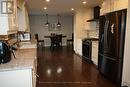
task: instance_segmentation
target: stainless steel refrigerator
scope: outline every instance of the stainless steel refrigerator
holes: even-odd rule
[[[122,73],[123,62],[124,46],[125,35],[126,25],[126,15],[127,11],[128,10],[124,9],[119,11],[108,13],[107,14],[100,17],[99,28],[100,26],[99,31],[99,45],[98,62],[99,60],[98,64],[98,68],[101,74],[110,80],[118,85],[121,85]]]

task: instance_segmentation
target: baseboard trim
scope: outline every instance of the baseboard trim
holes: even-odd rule
[[[126,86],[130,87],[130,82],[122,82],[122,87],[128,87]]]
[[[45,47],[50,47],[52,45],[45,45]],[[63,44],[62,46],[68,46],[64,44]]]
[[[81,58],[82,58],[82,54],[81,56],[79,53],[77,53],[74,51],[75,54]]]

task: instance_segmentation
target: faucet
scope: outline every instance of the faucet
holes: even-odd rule
[[[11,47],[10,45],[10,50],[16,60],[16,56],[15,52],[17,49],[18,48],[14,45],[12,45]]]
[[[22,35],[23,38],[25,38],[24,32],[25,33],[24,31],[18,31],[18,35]]]

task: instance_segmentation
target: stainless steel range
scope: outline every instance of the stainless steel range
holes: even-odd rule
[[[82,57],[90,63],[91,63],[91,59],[92,47],[92,41],[87,39],[83,39],[82,42],[83,46],[82,44]]]

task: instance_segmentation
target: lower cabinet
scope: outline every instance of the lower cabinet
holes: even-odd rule
[[[25,69],[21,70],[16,70],[6,71],[0,72],[0,86],[3,87],[33,87],[33,81],[32,77],[33,79],[32,73],[32,69]]]
[[[93,62],[97,67],[98,63],[98,41],[92,41],[92,60]]]
[[[37,60],[34,61],[34,66],[32,70],[32,82],[33,86],[31,87],[36,87],[36,83],[37,77],[38,76],[37,73]]]
[[[7,70],[0,71],[0,87],[36,87],[36,68],[37,70],[36,65],[38,63],[33,63],[35,64],[33,68],[27,67],[28,68],[19,69],[21,68],[17,69]]]
[[[77,39],[77,49],[76,47],[77,55],[78,53],[81,57],[82,55],[82,39]]]

